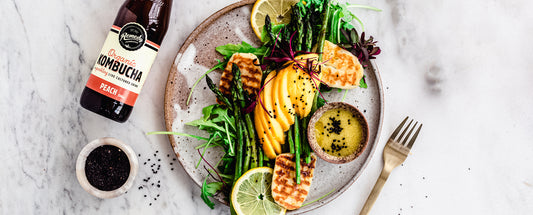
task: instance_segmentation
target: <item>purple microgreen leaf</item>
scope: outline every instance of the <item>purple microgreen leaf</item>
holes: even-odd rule
[[[200,151],[200,149],[197,149],[198,152],[202,160],[206,163],[207,163],[210,168],[214,170],[214,171],[217,175],[222,183],[226,186],[226,183],[225,182],[218,172],[204,157]]]

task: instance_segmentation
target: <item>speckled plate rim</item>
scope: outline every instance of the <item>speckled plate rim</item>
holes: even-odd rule
[[[197,27],[190,34],[180,48],[169,71],[166,85],[164,103],[164,112],[165,124],[167,131],[172,131],[173,115],[173,105],[171,97],[172,95],[171,82],[175,77],[177,73],[176,62],[178,61],[177,57],[183,54],[186,50],[203,31],[216,20],[225,14],[237,8],[248,5],[253,5],[256,0],[244,0],[229,5],[211,15],[206,19]],[[348,189],[359,177],[371,160],[376,149],[377,144],[379,142],[384,115],[384,96],[381,77],[379,70],[374,60],[369,61],[374,69],[379,95],[379,123],[377,127],[375,140],[370,150],[368,158],[366,159],[361,168],[351,180],[351,181],[340,189],[331,194],[330,193],[330,198],[318,201],[321,202],[314,207],[309,207],[287,212],[287,214],[299,214],[309,212],[329,203],[338,197]],[[180,158],[180,154],[175,151],[176,143],[172,135],[167,135],[173,150],[178,158]],[[192,181],[192,177],[189,172],[185,171],[189,176]],[[181,162],[180,163],[184,169],[185,168]],[[201,185],[195,182],[200,187]],[[372,145],[369,142],[368,145]]]

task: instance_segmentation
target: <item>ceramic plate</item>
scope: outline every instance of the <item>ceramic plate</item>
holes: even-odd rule
[[[199,83],[192,95],[189,105],[187,105],[187,97],[194,82],[206,71],[217,63],[215,59],[222,59],[222,56],[215,52],[215,47],[229,43],[240,43],[244,41],[257,47],[259,43],[249,24],[249,17],[254,0],[248,0],[235,3],[226,7],[212,15],[197,27],[186,40],[178,52],[168,77],[165,96],[165,120],[167,130],[181,132],[203,136],[208,135],[194,127],[188,126],[184,124],[202,117],[201,108],[215,103],[215,95],[208,89],[204,79]],[[311,190],[306,201],[311,201],[317,199],[333,190],[331,194],[321,200],[289,213],[303,213],[317,208],[331,201],[342,194],[358,177],[369,161],[375,149],[381,128],[383,113],[383,94],[379,73],[375,64],[371,62],[365,72],[368,89],[359,88],[349,91],[344,101],[353,105],[363,112],[369,124],[369,140],[367,148],[358,158],[348,164],[331,164],[319,159],[312,184]],[[203,161],[197,169],[196,165],[201,158],[195,147],[201,144],[201,141],[191,138],[169,135],[169,139],[172,147],[181,164],[194,182],[200,186],[207,175],[207,166]],[[219,148],[212,148],[206,152],[205,159],[213,165],[222,157],[223,151]],[[344,92],[334,90],[325,94],[326,100],[331,101],[341,101]],[[221,73],[217,71],[209,75],[218,84]],[[214,197],[221,202],[227,204],[224,196],[220,194]]]

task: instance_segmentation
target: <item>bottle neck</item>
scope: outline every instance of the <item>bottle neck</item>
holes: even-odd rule
[[[114,22],[114,25],[121,27],[130,22],[135,22],[140,24],[146,29],[148,40],[160,45],[167,31],[172,4],[172,0],[127,0],[120,9]]]

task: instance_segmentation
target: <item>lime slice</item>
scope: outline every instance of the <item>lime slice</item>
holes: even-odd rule
[[[262,215],[260,214],[270,215],[285,214],[286,209],[277,204],[272,197],[271,192],[271,186],[273,173],[273,169],[266,167],[257,167],[259,168],[254,168],[248,171],[238,179],[233,188],[231,195],[231,201],[236,213],[239,215]]]
[[[252,28],[257,37],[261,39],[261,34],[263,27],[265,23],[265,17],[269,14],[272,24],[276,25],[281,24],[288,24],[290,21],[291,10],[291,6],[299,2],[299,0],[257,0],[252,9],[251,16],[251,20],[250,18]]]

